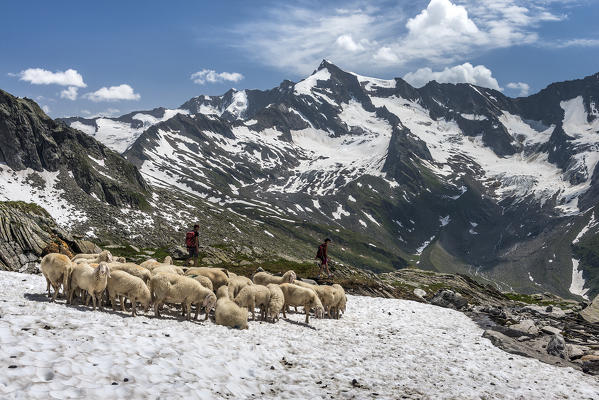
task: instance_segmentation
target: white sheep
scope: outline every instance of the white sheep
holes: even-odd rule
[[[213,290],[216,291],[222,286],[227,286],[229,277],[227,271],[223,269],[216,268],[202,267],[197,267],[195,268],[189,268],[185,273],[186,276],[196,275],[200,275],[205,276],[211,280],[213,285]]]
[[[61,285],[63,288],[63,293],[66,299],[68,289],[68,284],[69,278],[72,268],[72,263],[68,256],[57,253],[50,253],[42,258],[40,268],[46,280],[47,284],[48,297],[50,297],[50,285],[54,290],[54,294],[52,297],[51,302],[55,301]]]
[[[97,254],[83,254],[85,253],[75,255],[72,260],[73,262],[78,263],[84,262],[85,263],[92,263],[109,262],[113,262],[113,256],[109,250],[105,250]]]
[[[309,323],[309,314],[311,309],[314,308],[316,317],[321,318],[324,312],[324,309],[318,296],[314,290],[287,283],[279,285],[284,295],[285,300],[285,304],[283,308],[283,316],[286,318],[285,310],[287,306],[303,306],[306,314],[306,323]]]
[[[248,309],[240,307],[233,301],[229,297],[229,292],[227,286],[221,286],[217,291],[217,295],[218,299],[216,303],[215,312],[215,323],[219,325],[225,326],[238,329],[248,329]]]
[[[197,281],[203,286],[206,288],[210,289],[211,291],[213,290],[213,286],[212,282],[208,277],[201,275],[190,275],[188,276]]]
[[[110,270],[106,262],[102,262],[95,268],[91,268],[87,263],[76,264],[73,269],[69,283],[69,304],[71,304],[74,290],[79,289],[85,290],[92,299],[93,303],[93,310],[96,310],[96,299],[100,299],[99,307],[102,311],[102,305],[101,296],[107,285],[107,280],[110,276]],[[87,306],[89,298],[85,301]]]
[[[197,319],[200,309],[204,306],[206,313],[206,319],[208,319],[209,314],[216,302],[216,296],[212,291],[204,287],[194,279],[176,274],[168,273],[159,273],[152,277],[150,285],[154,300],[155,315],[160,318],[160,308],[165,303],[170,303],[181,304],[183,309],[187,311],[187,320],[190,320],[191,305],[196,304],[196,311],[194,319]]]
[[[292,270],[286,272],[281,276],[275,276],[267,272],[262,271],[256,273],[253,277],[253,281],[255,284],[266,285],[273,283],[274,284],[289,283],[293,283],[297,278],[296,273]]]
[[[335,302],[332,308],[332,317],[338,319],[339,319],[340,315],[340,311],[341,312],[345,313],[346,307],[347,297],[344,290],[342,286],[338,284],[333,284],[332,287],[335,292]]]
[[[136,316],[136,305],[139,300],[144,309],[144,313],[147,311],[151,301],[151,295],[149,289],[141,278],[131,275],[125,271],[113,270],[110,275],[107,282],[107,291],[114,310],[116,310],[116,297],[119,297],[122,311],[125,311],[123,296],[129,299],[132,305],[132,316]]]
[[[284,295],[279,285],[277,284],[268,284],[267,287],[270,293],[270,298],[269,303],[267,309],[267,317],[273,322],[279,319],[279,315],[283,308],[285,303]]]
[[[331,312],[331,308],[336,304],[335,297],[335,289],[328,285],[312,285],[313,290],[316,292],[324,308],[324,311],[330,319],[332,317]]]
[[[238,294],[240,290],[244,287],[249,285],[253,285],[253,281],[248,278],[243,276],[235,276],[237,277],[229,278],[228,282],[229,294],[229,298],[233,300]]]
[[[150,270],[159,266],[163,264],[152,258],[151,258],[141,263],[140,266],[143,268]]]
[[[151,270],[151,274],[154,275],[161,273],[172,273],[180,275],[184,275],[184,271],[179,267],[173,265],[161,264]]]
[[[252,319],[255,320],[255,309],[257,306],[260,310],[260,314],[261,320],[265,320],[266,314],[270,299],[270,290],[265,286],[252,284],[243,287],[235,297],[234,302],[241,307],[246,307],[252,314]]]
[[[164,264],[168,264],[173,265],[173,261],[171,256],[165,256],[165,257],[162,263]]]
[[[115,262],[107,264],[112,271],[122,271],[126,272],[131,275],[135,276],[143,280],[146,285],[148,285],[150,280],[153,274],[148,270],[136,264],[132,263],[113,263]]]

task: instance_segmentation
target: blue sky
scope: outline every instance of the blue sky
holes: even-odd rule
[[[394,1],[202,2],[128,1],[124,2],[36,1],[3,3],[0,30],[0,88],[18,96],[34,98],[54,117],[75,115],[86,116],[102,113],[118,115],[159,106],[174,107],[199,94],[221,94],[231,87],[267,89],[276,86],[284,79],[297,81],[310,74],[324,57],[346,70],[381,78],[403,77],[417,87],[432,79],[449,82],[465,81],[502,90],[511,97],[536,92],[551,82],[579,78],[599,72],[599,0],[435,0],[415,1]]]

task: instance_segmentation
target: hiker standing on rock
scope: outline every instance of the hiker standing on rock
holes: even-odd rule
[[[320,278],[323,271],[326,267],[326,272],[329,278],[333,276],[329,269],[328,263],[329,261],[327,251],[328,245],[332,239],[326,238],[322,244],[320,244],[317,251],[316,258],[320,268],[319,271],[318,278]]]
[[[188,265],[193,258],[193,266],[196,267],[198,266],[199,250],[199,225],[195,223],[193,231],[187,232],[186,237],[186,244],[188,252]]]

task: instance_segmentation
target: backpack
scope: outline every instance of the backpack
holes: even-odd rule
[[[195,235],[195,231],[190,231],[186,233],[185,242],[187,247],[194,247],[196,246]]]
[[[322,245],[319,245],[316,255],[315,259],[316,258],[321,259],[323,258],[323,250]]]

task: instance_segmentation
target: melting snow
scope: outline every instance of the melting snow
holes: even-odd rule
[[[294,89],[295,94],[300,95],[305,95],[312,96],[312,89],[317,85],[317,81],[325,81],[330,79],[331,75],[327,68],[324,68],[319,70],[315,73],[303,80],[295,84]]]
[[[579,265],[579,260],[572,258],[572,277],[571,284],[569,290],[572,293],[580,296],[587,300],[589,299],[586,294],[589,289],[584,287],[585,283],[583,276],[583,271],[578,269]]]

